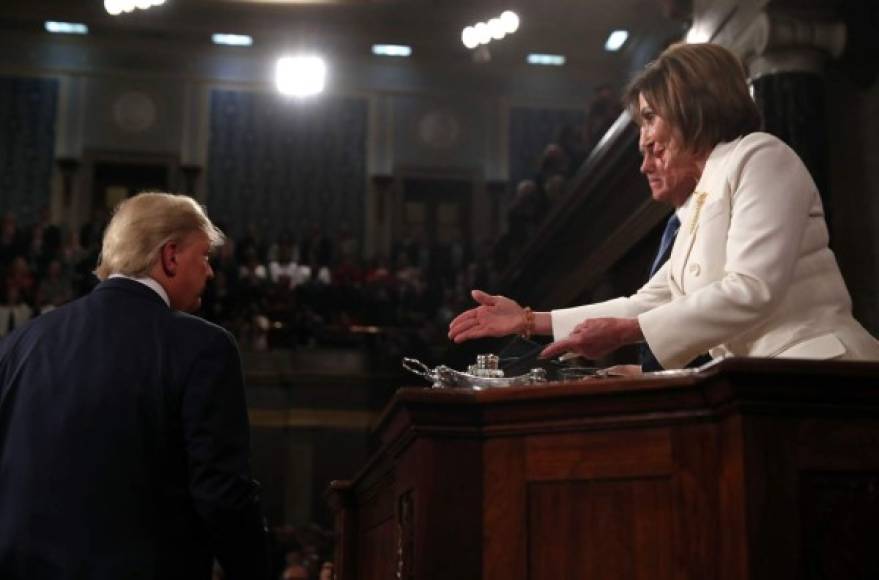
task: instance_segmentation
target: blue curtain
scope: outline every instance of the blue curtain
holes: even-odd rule
[[[345,224],[356,238],[362,240],[365,200],[368,109],[366,100],[358,98],[319,97],[312,100],[298,101],[271,94],[239,91],[213,90],[211,96],[209,160],[207,175],[209,214],[237,236],[247,226],[255,226],[263,238],[269,241],[286,229],[298,237],[304,235],[303,228],[318,224],[326,236],[331,236]]]
[[[14,211],[20,224],[34,223],[41,207],[49,204],[54,157],[56,114],[59,90],[58,79],[0,77],[0,212]]]
[[[574,109],[544,109],[520,107],[513,107],[510,112],[508,157],[510,181],[515,186],[520,180],[533,177],[537,171],[540,158],[546,146],[552,142],[561,128],[568,124],[578,128],[584,125],[586,118],[586,111]]]

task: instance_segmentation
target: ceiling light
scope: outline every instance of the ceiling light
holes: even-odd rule
[[[615,30],[609,35],[605,44],[605,49],[608,51],[618,51],[627,40],[629,33],[624,30]]]
[[[498,18],[493,18],[488,21],[488,28],[492,38],[497,40],[502,39],[506,35],[506,31],[502,21]]]
[[[466,48],[471,49],[475,48],[479,45],[479,41],[476,32],[475,28],[472,26],[468,26],[463,29],[462,34],[462,41]]]
[[[252,37],[248,35],[217,33],[212,35],[212,42],[217,45],[240,46],[252,46],[253,42]]]
[[[78,34],[83,35],[88,34],[88,29],[87,25],[80,23],[76,23],[53,21],[46,21],[44,25],[45,26],[45,30],[51,33],[66,34]]]
[[[104,0],[104,7],[108,14],[116,16],[124,12],[128,13],[132,12],[136,9],[145,10],[165,4],[165,0]]]
[[[372,47],[373,54],[383,56],[408,57],[411,55],[412,51],[411,47],[406,45],[380,44],[374,44]]]
[[[518,29],[520,22],[518,15],[514,11],[507,10],[500,15],[500,19],[504,26],[506,33],[510,34],[514,33]]]
[[[284,57],[279,59],[276,66],[276,83],[280,92],[286,95],[299,96],[308,96],[318,94],[324,90],[326,73],[326,66],[323,60],[316,56],[299,56],[297,57]]]
[[[484,22],[478,22],[474,27],[479,44],[488,44],[491,40],[491,33],[489,30],[488,25]]]
[[[530,64],[537,65],[560,66],[565,64],[566,58],[562,55],[548,54],[532,53],[527,56],[527,62]]]
[[[479,22],[474,25],[465,27],[462,31],[462,43],[469,49],[474,49],[481,45],[485,45],[489,43],[493,40],[499,40],[516,31],[519,26],[519,18],[514,12],[507,10],[497,17],[492,18],[485,22]]]
[[[104,0],[104,7],[108,14],[115,16],[121,14],[123,11],[122,3],[118,0]]]

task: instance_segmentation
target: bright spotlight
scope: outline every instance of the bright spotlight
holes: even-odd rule
[[[502,39],[506,35],[506,31],[502,21],[498,18],[493,18],[488,21],[488,28],[492,38],[497,40]]]
[[[462,41],[466,48],[471,49],[475,49],[479,44],[479,40],[475,28],[472,26],[468,26],[463,29],[462,34]]]
[[[323,91],[325,86],[326,66],[321,58],[314,56],[299,56],[297,57],[284,57],[279,59],[276,66],[276,83],[280,92],[286,95],[297,96],[308,96],[317,94]]]
[[[136,7],[135,0],[120,0],[120,6],[123,12],[129,13],[134,11]]]
[[[135,7],[142,10],[146,10],[152,7],[152,1],[150,0],[135,0]]]
[[[500,19],[504,26],[505,32],[509,34],[513,33],[518,29],[520,22],[518,15],[514,11],[507,10],[500,15]]]

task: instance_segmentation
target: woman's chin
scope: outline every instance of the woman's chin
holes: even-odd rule
[[[651,192],[652,199],[658,202],[664,203],[668,203],[668,191],[664,189],[652,189]]]

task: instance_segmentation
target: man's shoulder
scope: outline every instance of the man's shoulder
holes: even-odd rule
[[[198,316],[188,313],[180,311],[171,311],[170,319],[172,327],[176,331],[200,336],[203,339],[219,339],[221,336],[234,341],[233,335],[225,328]]]

